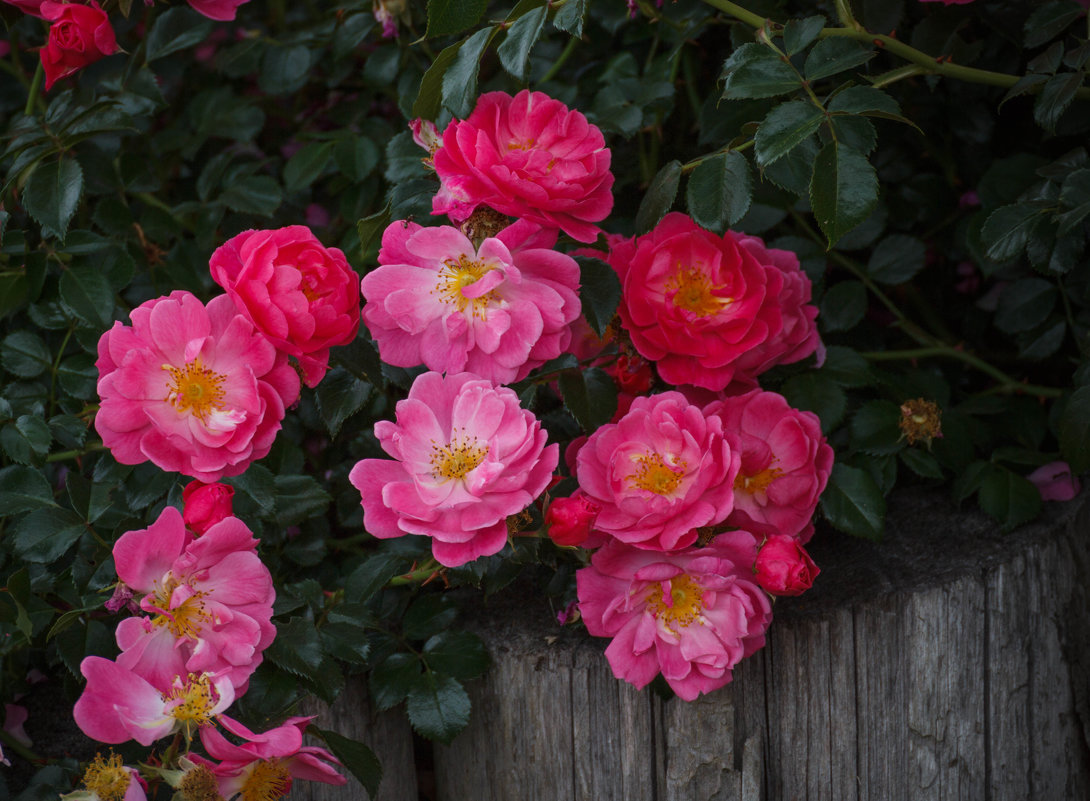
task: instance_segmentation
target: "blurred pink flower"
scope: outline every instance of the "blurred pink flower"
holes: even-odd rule
[[[1081,486],[1078,478],[1072,475],[1070,465],[1063,461],[1056,461],[1045,465],[1032,472],[1028,477],[1029,481],[1037,487],[1044,501],[1070,501],[1080,492]]]
[[[228,296],[217,296],[206,307],[191,293],[176,290],[170,296],[149,300],[131,312],[131,327],[115,321],[113,328],[103,334],[98,343],[99,394],[102,402],[94,422],[104,444],[121,464],[137,464],[150,460],[163,470],[180,472],[206,482],[242,473],[251,462],[268,454],[287,407],[298,398],[299,378],[282,354],[237,311]]]
[[[671,554],[650,552],[611,542],[595,553],[590,566],[576,572],[579,608],[591,635],[614,638],[605,653],[615,675],[641,689],[660,672],[677,695],[688,702],[731,681],[733,665],[763,646],[772,611],[767,595],[753,582],[751,568],[756,556],[755,540],[747,531],[733,531],[719,535],[710,546]]]
[[[245,4],[249,0],[188,0],[189,5],[200,14],[217,21],[227,21],[234,20],[239,6]]]
[[[521,408],[516,394],[467,372],[444,377],[431,371],[416,378],[407,398],[396,405],[397,422],[379,421],[373,430],[384,450],[395,460],[364,459],[350,471],[350,481],[361,493],[365,529],[377,538],[390,538],[413,534],[431,537],[434,557],[443,565],[453,567],[500,551],[508,540],[506,518],[525,509],[547,487],[558,460],[558,445],[546,445],[547,434],[533,414]]]

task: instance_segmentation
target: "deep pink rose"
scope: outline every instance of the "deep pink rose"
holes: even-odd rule
[[[165,471],[177,471],[208,483],[244,472],[251,462],[268,454],[287,408],[299,397],[299,378],[286,359],[222,294],[206,306],[189,292],[175,291],[170,296],[149,300],[131,312],[131,327],[118,322],[98,342],[99,393],[102,402],[94,422],[104,444],[121,464],[138,464],[149,460]]]
[[[598,506],[586,496],[582,490],[578,490],[569,497],[554,498],[547,509],[545,519],[548,535],[557,545],[593,547],[585,545],[592,535],[593,523],[598,511]]]
[[[601,231],[597,223],[606,218],[613,206],[610,152],[599,129],[587,121],[583,114],[540,92],[522,91],[514,97],[500,91],[481,95],[473,112],[465,121],[453,120],[443,132],[442,146],[434,152],[434,167],[443,185],[433,201],[433,214],[446,214],[458,222],[464,220],[481,204],[504,214],[562,230],[579,241],[593,242]]]
[[[217,21],[229,21],[235,19],[238,6],[244,4],[250,0],[188,0],[189,5],[200,14]]]
[[[1072,475],[1070,465],[1063,461],[1056,461],[1043,466],[1029,474],[1028,480],[1037,487],[1044,501],[1070,501],[1080,492],[1080,481]]]
[[[634,546],[654,550],[673,550],[690,546],[697,538],[696,528],[723,523],[734,507],[733,485],[740,466],[739,456],[731,450],[719,416],[706,416],[700,408],[689,403],[680,392],[669,392],[633,400],[630,410],[617,423],[605,425],[593,433],[577,455],[577,473],[580,487],[599,508],[594,527]]]
[[[784,535],[773,535],[768,538],[758,552],[754,567],[757,584],[773,595],[797,596],[809,589],[820,571],[809,555],[795,537]]]
[[[660,672],[679,697],[690,701],[731,681],[733,665],[764,645],[764,635],[772,616],[768,597],[753,581],[750,568],[756,556],[754,537],[745,531],[733,531],[719,535],[709,546],[670,554],[640,550],[612,541],[595,553],[589,566],[576,573],[580,612],[591,635],[614,638],[605,653],[615,675],[641,689]]]
[[[780,394],[758,389],[743,395],[716,401],[705,407],[705,414],[719,416],[728,439],[742,461],[734,483],[734,508],[727,520],[728,524],[759,534],[783,534],[808,538],[810,523],[833,466],[834,454],[821,432],[820,421],[814,413],[793,409]]]
[[[198,535],[204,534],[210,527],[226,517],[232,516],[233,487],[218,482],[209,484],[194,480],[183,489],[183,516],[186,527]]]
[[[46,0],[39,5],[39,15],[51,22],[47,43],[39,53],[45,76],[45,89],[49,90],[57,80],[68,76],[103,57],[116,53],[118,49],[115,35],[107,15],[95,0],[88,0],[88,4],[76,3],[57,3]]]
[[[636,239],[616,242],[607,258],[622,282],[622,297],[618,312],[637,352],[655,363],[661,378],[674,385],[691,384],[717,392],[738,378],[752,376],[742,365],[755,349],[770,346],[784,329],[784,317],[779,300],[785,284],[785,272],[771,264],[762,264],[732,231],[720,237],[697,226],[687,215],[671,212],[649,233]],[[768,359],[760,356],[756,361],[763,365]]]
[[[307,227],[297,225],[274,230],[250,230],[237,235],[215,251],[209,261],[212,278],[223,287],[241,313],[280,350],[298,359],[308,386],[317,386],[327,370],[330,347],[349,343],[355,338],[360,322],[359,278],[338,248],[325,248]]]
[[[391,538],[412,534],[432,537],[433,556],[442,564],[451,568],[500,551],[508,541],[507,517],[525,509],[548,485],[558,461],[558,445],[546,445],[548,434],[531,412],[521,408],[516,393],[468,373],[444,376],[431,371],[416,378],[407,398],[396,405],[397,422],[379,421],[373,430],[384,450],[394,459],[364,459],[351,470],[349,480],[360,491],[366,530],[377,538]]]

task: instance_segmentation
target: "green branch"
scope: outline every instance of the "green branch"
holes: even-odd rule
[[[938,345],[929,347],[901,350],[864,352],[859,354],[870,361],[910,360],[935,357],[955,359],[969,365],[1001,382],[1002,386],[997,389],[1009,393],[1017,393],[1052,398],[1060,398],[1064,391],[1058,388],[1020,382],[1013,377],[976,356],[963,350],[946,345]]]

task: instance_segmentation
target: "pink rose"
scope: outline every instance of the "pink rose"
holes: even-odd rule
[[[40,16],[52,22],[46,44],[39,53],[45,76],[45,90],[49,90],[57,80],[68,76],[103,57],[116,53],[118,49],[115,35],[107,15],[95,0],[88,0],[88,4],[74,3],[58,3],[45,0],[39,7]]]
[[[794,596],[800,595],[811,587],[820,570],[796,538],[785,535],[772,535],[765,542],[758,552],[754,567],[757,583],[770,594]]]
[[[298,359],[308,386],[317,386],[327,370],[330,347],[350,343],[355,337],[360,323],[359,278],[338,248],[325,248],[305,226],[289,226],[281,229],[244,231],[213,252],[210,262],[211,277],[224,289],[239,311],[280,350]]]
[[[189,5],[200,14],[217,21],[229,21],[235,19],[238,6],[245,4],[249,0],[188,0]]]
[[[121,464],[138,464],[149,460],[165,471],[177,471],[208,483],[227,475],[237,475],[269,452],[288,405],[294,403],[299,394],[299,378],[284,356],[241,315],[227,296],[217,296],[206,306],[188,292],[174,291],[170,296],[149,300],[131,312],[131,327],[115,321],[113,328],[103,334],[98,343],[99,394],[102,402],[94,422],[104,444]]]
[[[739,457],[731,448],[719,417],[704,414],[700,408],[689,403],[680,392],[669,392],[633,400],[630,410],[615,424],[608,424],[595,431],[577,454],[577,473],[581,490],[600,507],[594,527],[636,547],[654,550],[673,550],[687,547],[697,539],[696,528],[722,523],[733,510],[734,498],[733,484],[739,469]]]
[[[442,564],[451,568],[500,551],[508,541],[507,517],[525,509],[548,485],[558,461],[558,445],[546,445],[547,433],[531,412],[521,408],[516,393],[468,373],[444,376],[431,371],[416,378],[407,398],[396,405],[397,422],[379,421],[373,430],[384,450],[396,461],[368,458],[357,463],[348,478],[361,493],[365,529],[379,539],[413,534],[431,537],[434,557]]]
[[[1081,488],[1079,480],[1072,475],[1070,465],[1063,461],[1057,461],[1045,465],[1030,473],[1027,479],[1037,487],[1044,501],[1070,501],[1079,493]]]
[[[710,546],[671,554],[643,551],[615,542],[608,543],[593,555],[590,566],[576,572],[580,612],[591,635],[613,638],[605,653],[615,675],[641,689],[660,672],[677,695],[688,701],[729,683],[734,665],[764,645],[764,634],[771,620],[771,606],[765,593],[754,583],[749,568],[756,556],[754,539],[748,532],[734,531],[719,535]]]
[[[105,759],[99,752],[88,766],[83,777],[85,792],[70,793],[67,798],[82,798],[88,801],[146,801],[147,784],[136,769],[124,765],[121,755],[112,753]]]
[[[211,526],[225,518],[232,516],[233,487],[218,482],[209,484],[198,481],[191,481],[183,490],[183,517],[186,527],[198,535],[204,534]]]
[[[580,315],[579,267],[573,258],[555,251],[556,232],[521,220],[475,246],[461,231],[449,226],[424,228],[416,224],[398,220],[384,231],[378,266],[363,279],[364,320],[378,344],[382,359],[393,365],[407,367],[423,363],[432,371],[452,373],[467,371],[501,385],[521,380],[533,369],[564,352],[571,340],[571,323]]]
[[[744,395],[713,402],[704,408],[705,414],[719,416],[734,451],[741,457],[740,469],[734,481],[734,507],[726,523],[759,534],[783,534],[808,538],[810,523],[833,466],[834,454],[821,432],[819,419],[812,413],[793,409],[780,394],[757,389]]]
[[[598,506],[579,489],[571,496],[552,499],[545,516],[545,523],[549,537],[559,546],[586,546],[587,540],[591,538],[594,521],[598,511]]]
[[[601,231],[597,223],[606,218],[614,205],[611,190],[614,179],[609,169],[611,156],[600,130],[579,113],[540,92],[522,91],[514,97],[500,91],[481,95],[473,112],[465,121],[453,120],[444,131],[442,145],[434,154],[434,166],[442,185],[433,202],[433,214],[446,214],[458,222],[465,220],[477,206],[484,205],[504,214],[562,230],[581,242],[593,242]]]
[[[754,349],[770,346],[784,329],[784,315],[780,305],[786,274],[772,264],[762,264],[732,231],[720,237],[699,227],[686,215],[671,212],[647,235],[614,245],[608,259],[622,282],[622,297],[618,312],[637,352],[655,363],[662,378],[673,385],[690,384],[717,392],[735,380],[749,375],[742,365]],[[764,355],[753,366],[768,361]]]

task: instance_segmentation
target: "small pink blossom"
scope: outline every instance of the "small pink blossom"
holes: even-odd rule
[[[20,704],[6,703],[3,730],[17,742],[27,747],[31,747],[33,743],[25,731],[24,725],[28,719],[28,710]]]
[[[706,413],[688,402],[681,393],[671,392],[634,399],[629,412],[616,423],[598,428],[577,454],[578,483],[589,499],[600,507],[594,527],[636,547],[657,550],[672,550],[687,547],[696,540],[698,527],[715,525],[727,519],[734,506],[733,483],[740,467],[739,457],[730,446],[720,418]]]
[[[118,322],[98,340],[98,393],[103,401],[94,422],[104,444],[121,464],[137,464],[150,460],[163,470],[180,472],[206,482],[242,473],[251,462],[268,454],[287,407],[297,400],[300,379],[282,354],[237,311],[228,296],[217,296],[206,306],[190,293],[178,290],[167,296],[148,301],[131,312],[131,327]]]
[[[392,12],[385,0],[373,0],[372,8],[374,17],[382,26],[382,37],[388,39],[393,38],[397,38],[399,34],[396,14]]]
[[[315,387],[325,375],[331,347],[350,343],[355,337],[360,323],[359,278],[338,248],[325,248],[307,227],[296,225],[274,230],[250,230],[233,237],[213,253],[210,262],[211,276],[226,292],[240,312],[279,349],[299,359],[307,386]]]
[[[64,801],[147,801],[147,784],[136,769],[123,764],[121,755],[112,753],[105,760],[101,754],[97,754],[86,770],[83,777],[84,790],[80,790],[59,796]]]
[[[183,517],[186,527],[198,535],[204,534],[211,526],[232,515],[233,487],[217,482],[209,484],[195,480],[183,487]]]
[[[414,143],[429,153],[425,163],[431,165],[434,154],[442,145],[442,137],[433,121],[418,118],[411,121],[409,125]]]
[[[546,445],[547,434],[533,414],[521,408],[516,393],[467,373],[444,376],[429,371],[416,378],[407,398],[396,405],[397,422],[379,421],[373,430],[384,450],[395,460],[364,459],[351,470],[349,479],[361,494],[365,529],[379,539],[414,534],[432,537],[433,554],[441,564],[452,567],[501,551],[508,539],[506,518],[523,510],[547,487],[558,460],[558,445]]]
[[[1078,478],[1072,475],[1070,465],[1063,461],[1057,461],[1045,465],[1030,473],[1028,477],[1029,481],[1037,487],[1044,501],[1070,501],[1080,492],[1081,486]]]
[[[244,4],[250,0],[188,0],[189,5],[196,11],[204,16],[217,21],[230,21],[235,19],[238,7]]]
[[[442,185],[433,202],[433,214],[446,214],[461,223],[481,204],[503,214],[563,230],[578,241],[593,242],[601,231],[597,223],[606,218],[613,207],[612,187],[614,180],[609,168],[611,155],[598,128],[588,122],[583,114],[540,92],[522,91],[513,97],[501,91],[482,95],[467,120],[453,120],[443,132],[443,145],[434,153],[434,165]]]
[[[809,555],[795,537],[784,535],[771,535],[761,546],[754,565],[754,572],[757,583],[768,592],[774,595],[797,596],[809,589],[820,571]]]
[[[690,701],[731,681],[733,665],[763,646],[772,612],[767,595],[753,582],[750,568],[756,556],[755,541],[747,531],[733,531],[719,535],[710,546],[670,554],[650,552],[611,542],[595,553],[590,566],[576,572],[579,607],[591,635],[614,638],[605,653],[616,677],[642,688],[660,672],[677,695]]]
[[[387,363],[408,368],[422,363],[436,372],[470,372],[501,385],[523,379],[531,370],[560,355],[571,341],[571,325],[580,313],[578,265],[573,258],[552,249],[557,234],[522,220],[485,239],[477,249],[463,233],[450,226],[424,228],[401,220],[386,228],[378,258],[380,266],[363,278],[364,320],[378,344],[381,356]]]

